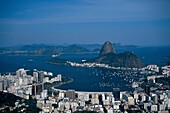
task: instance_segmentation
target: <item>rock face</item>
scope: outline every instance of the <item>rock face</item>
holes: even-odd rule
[[[100,51],[99,57],[100,56],[101,56],[108,53],[114,53],[115,55],[115,50],[112,44],[108,41],[106,42],[105,42]]]
[[[105,42],[105,43],[102,48],[100,52],[99,57],[85,61],[88,63],[94,63],[94,62],[103,64],[107,64],[111,66],[118,67],[136,68],[140,68],[145,66],[145,64],[132,52],[126,52],[118,54],[115,54],[115,50],[113,46],[110,42]]]
[[[108,53],[98,57],[99,58],[93,59],[93,62],[95,62],[103,64],[109,64],[110,66],[119,67],[123,67],[136,68],[140,68],[145,66],[145,65],[134,53],[130,52],[123,52],[125,53],[116,54],[112,53]]]

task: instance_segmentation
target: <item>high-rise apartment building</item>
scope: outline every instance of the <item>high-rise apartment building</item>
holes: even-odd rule
[[[75,99],[75,90],[68,90],[66,93],[66,97],[68,97],[70,99]]]
[[[113,92],[112,92],[115,99],[116,100],[120,100],[120,89],[118,88],[113,88]]]

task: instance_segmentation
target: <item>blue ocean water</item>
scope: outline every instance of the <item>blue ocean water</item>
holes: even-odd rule
[[[124,84],[129,84],[132,82],[137,80],[137,79],[141,76],[136,74],[138,73],[131,71],[115,70],[100,68],[89,68],[73,67],[60,65],[48,64],[45,62],[52,57],[48,56],[15,56],[1,55],[0,58],[0,73],[11,72],[15,72],[18,68],[32,69],[45,70],[43,71],[53,72],[56,76],[57,74],[61,74],[64,76],[70,77],[74,79],[74,81],[73,82],[59,87],[59,88],[64,89],[72,89],[84,91],[112,91],[112,88],[117,87],[119,87],[122,91],[127,90],[131,90],[131,87],[124,86],[126,85]],[[168,48],[138,48],[140,49],[130,50],[128,51],[133,51],[136,55],[140,57],[145,64],[156,64],[160,66],[161,66],[167,61],[165,58],[166,56],[170,56],[170,49]],[[59,57],[61,58],[78,62],[82,60],[96,57],[99,55],[96,53],[88,53],[86,54],[64,54]],[[125,51],[126,50],[117,50],[117,54],[118,53]],[[29,59],[33,59],[30,62]]]

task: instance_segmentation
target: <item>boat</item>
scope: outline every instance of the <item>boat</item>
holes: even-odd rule
[[[28,61],[32,62],[34,60],[30,59]]]
[[[56,57],[61,55],[52,55],[52,57]]]
[[[127,84],[124,86],[133,86],[131,84]]]

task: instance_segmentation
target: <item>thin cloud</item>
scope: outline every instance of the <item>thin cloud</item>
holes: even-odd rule
[[[16,13],[17,16],[14,19],[13,17],[9,18],[1,18],[0,24],[36,24],[57,23],[76,23],[97,22],[134,22],[149,21],[153,21],[166,19],[170,19],[170,11],[169,9],[170,5],[170,1],[166,0],[162,1],[156,0],[149,0],[145,1],[145,0],[141,1],[131,0],[133,1],[121,0],[85,0],[81,1],[77,1],[77,3],[67,4],[62,4],[58,5],[57,3],[49,3],[46,7],[45,5],[41,6],[41,2],[38,8],[35,6],[31,8],[33,9],[27,9],[23,11],[17,12]]]

